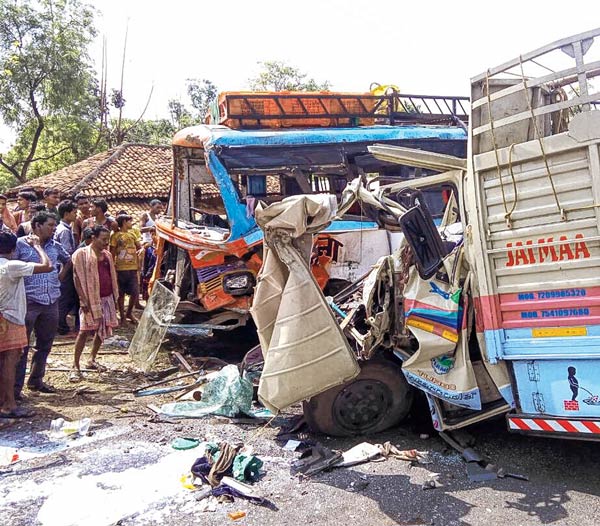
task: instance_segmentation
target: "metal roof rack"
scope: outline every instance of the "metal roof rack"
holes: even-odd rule
[[[224,124],[232,128],[242,129],[300,127],[332,127],[365,126],[378,124],[397,125],[421,124],[426,125],[454,125],[466,128],[469,117],[469,97],[405,94],[393,91],[382,95],[374,95],[369,93],[313,92],[227,92],[220,94],[218,102],[218,117],[212,116],[211,123]]]

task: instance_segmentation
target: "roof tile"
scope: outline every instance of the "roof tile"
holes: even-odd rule
[[[104,197],[108,200],[123,198],[139,198],[143,199],[160,198],[168,198],[172,173],[172,151],[170,147],[138,144],[124,144],[116,148],[97,154],[77,163],[42,177],[31,180],[10,190],[8,194],[13,195],[23,188],[32,187],[37,191],[42,191],[47,188],[57,188],[62,194],[71,195],[80,192],[91,197]]]

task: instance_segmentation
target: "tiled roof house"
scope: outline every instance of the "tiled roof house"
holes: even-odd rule
[[[99,153],[84,160],[41,177],[29,181],[8,191],[8,196],[15,196],[20,189],[31,188],[40,193],[47,188],[57,188],[61,193],[61,197],[72,198],[79,192],[90,197],[103,197],[108,203],[110,213],[114,214],[120,210],[125,210],[132,215],[137,216],[147,209],[149,200],[156,198],[167,201],[169,195],[172,176],[172,151],[171,147],[139,144],[124,144],[107,151]]]

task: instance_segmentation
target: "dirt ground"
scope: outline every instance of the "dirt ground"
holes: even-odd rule
[[[175,394],[135,398],[132,391],[150,380],[135,372],[123,347],[104,347],[99,360],[110,368],[105,374],[89,373],[84,382],[75,384],[68,382],[68,370],[74,340],[59,338],[52,352],[48,381],[60,390],[54,395],[28,395],[28,405],[36,410],[36,416],[26,421],[0,423],[0,446],[17,448],[21,460],[13,465],[0,467],[0,514],[2,526],[40,525],[49,526],[78,525],[213,525],[234,524],[227,513],[243,510],[247,515],[234,523],[245,525],[432,525],[529,524],[588,525],[600,524],[599,447],[594,443],[557,440],[509,434],[502,419],[470,429],[477,451],[508,472],[526,475],[529,481],[508,478],[469,483],[464,461],[427,427],[415,422],[373,437],[333,438],[302,433],[299,438],[317,441],[330,449],[345,450],[365,440],[375,443],[391,442],[401,448],[427,452],[427,463],[413,463],[391,459],[323,472],[309,478],[292,475],[291,468],[299,453],[283,449],[284,442],[276,442],[276,434],[302,412],[298,406],[267,423],[243,424],[216,417],[160,422],[148,405],[174,401]],[[170,445],[177,436],[217,442],[244,443],[264,462],[264,474],[254,488],[272,504],[262,507],[238,498],[235,502],[219,504],[214,512],[203,512],[196,492],[185,488],[182,480],[199,454],[197,449],[176,452]],[[69,420],[91,417],[92,423],[88,436],[53,440],[47,435],[51,420],[60,417]],[[167,352],[161,352],[155,370],[164,370],[177,364]],[[434,489],[423,489],[433,479],[438,481]],[[120,335],[130,339],[132,331],[120,331]],[[193,366],[197,365],[193,358],[186,356]]]

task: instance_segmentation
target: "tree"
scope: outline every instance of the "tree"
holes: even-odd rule
[[[257,63],[264,69],[257,76],[248,80],[251,89],[255,91],[313,91],[328,90],[330,87],[330,81],[325,81],[320,83],[312,78],[305,78],[309,75],[301,72],[296,68],[288,65],[281,61],[265,61]]]
[[[171,121],[174,127],[178,130],[191,125],[194,123],[194,119],[189,111],[182,102],[175,99],[168,100],[168,107],[171,118]]]
[[[87,50],[95,35],[94,14],[91,7],[76,0],[0,0],[0,116],[18,137],[15,147],[6,156],[0,156],[0,166],[20,182],[26,181],[33,163],[54,159],[69,151],[75,161],[91,152],[84,151],[93,141],[79,140],[82,135],[91,138],[98,112],[98,87]]]
[[[96,126],[93,122],[62,115],[56,116],[45,117],[44,130],[37,144],[35,162],[31,163],[27,173],[27,179],[31,179],[57,170],[67,165],[74,163],[87,156],[94,150],[96,139]],[[27,157],[31,145],[32,139],[38,124],[33,120],[18,136],[14,145],[9,152],[4,155],[3,160],[8,165],[18,165],[21,160]],[[8,187],[14,180],[11,173],[11,177],[7,179]]]
[[[133,121],[129,119],[122,119],[123,128],[125,131],[124,142],[159,145],[170,145],[174,134],[177,130],[175,126],[168,119],[148,120],[143,120]]]
[[[217,99],[217,86],[209,80],[205,79],[200,80],[196,79],[187,79],[187,91],[190,98],[192,106],[197,112],[197,116],[202,123],[209,112],[211,103]]]

